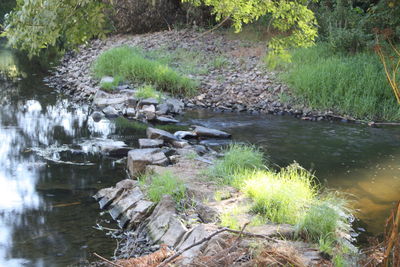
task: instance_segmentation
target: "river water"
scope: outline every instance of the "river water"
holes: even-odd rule
[[[120,130],[111,122],[104,120],[96,123],[91,120],[89,106],[73,103],[65,96],[44,85],[43,76],[36,65],[15,56],[4,48],[0,53],[0,72],[12,78],[0,80],[0,266],[75,266],[83,263],[95,252],[111,258],[116,242],[94,227],[98,223],[107,225],[107,216],[101,216],[98,206],[91,197],[98,189],[113,185],[126,176],[123,164],[118,164],[118,160],[100,155],[90,144],[94,142],[112,139],[125,141],[130,145],[135,145],[136,139],[144,134],[142,130]],[[330,188],[339,189],[354,195],[354,206],[360,211],[356,214],[366,223],[367,230],[376,233],[380,232],[384,221],[394,201],[399,200],[400,186],[400,128],[374,128],[358,125],[323,122],[315,123],[302,121],[289,117],[259,116],[231,113],[215,113],[204,111],[193,111],[185,114],[181,119],[184,124],[199,124],[224,130],[233,134],[235,141],[255,143],[264,150],[274,165],[285,166],[295,160],[308,169],[314,170],[322,183]],[[82,146],[84,151],[73,148]]]

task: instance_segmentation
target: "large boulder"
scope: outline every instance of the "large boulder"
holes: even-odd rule
[[[112,118],[114,117],[118,117],[119,115],[118,111],[112,106],[108,106],[106,107],[102,110],[106,117]]]
[[[160,149],[156,148],[148,148],[144,149],[136,149],[129,151],[128,155],[127,166],[130,174],[133,179],[138,175],[146,170],[146,165],[153,165],[166,166],[169,162],[169,161],[165,154]]]
[[[150,139],[161,139],[168,142],[178,141],[179,139],[175,136],[172,134],[168,132],[163,130],[150,127],[146,130],[147,137]]]
[[[194,132],[197,136],[202,137],[221,138],[230,138],[231,136],[231,134],[218,130],[204,127],[202,126],[196,126],[194,130]]]

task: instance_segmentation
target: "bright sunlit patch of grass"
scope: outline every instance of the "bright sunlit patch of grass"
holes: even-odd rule
[[[145,99],[146,98],[154,98],[160,100],[162,99],[162,94],[155,89],[152,85],[143,85],[137,89],[136,96],[136,97]]]
[[[157,174],[150,177],[145,177],[145,184],[150,180],[150,182],[147,186],[147,194],[150,200],[154,202],[159,202],[164,195],[171,195],[178,204],[185,196],[186,188],[182,181],[181,181],[170,172],[166,172],[162,174]]]

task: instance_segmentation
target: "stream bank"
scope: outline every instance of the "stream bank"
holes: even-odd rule
[[[348,116],[340,116],[330,110],[324,111],[313,110],[296,102],[288,87],[280,82],[275,72],[266,70],[262,57],[265,55],[265,44],[235,40],[231,40],[219,33],[209,33],[205,35],[195,30],[187,29],[183,30],[175,30],[137,35],[119,35],[111,36],[104,40],[95,40],[86,46],[80,47],[78,52],[70,52],[65,55],[59,67],[54,70],[51,76],[45,79],[46,83],[50,86],[65,91],[77,100],[91,100],[99,87],[99,81],[92,78],[91,68],[92,64],[99,54],[113,47],[124,46],[138,47],[146,51],[168,54],[179,54],[179,60],[172,63],[175,67],[180,67],[182,58],[186,58],[190,61],[188,76],[199,82],[199,89],[196,96],[183,99],[186,108],[201,108],[210,109],[217,112],[246,112],[252,114],[292,115],[303,120],[315,121],[328,120],[347,122],[359,122]]]

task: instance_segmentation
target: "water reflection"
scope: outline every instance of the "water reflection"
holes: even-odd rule
[[[280,166],[285,166],[295,160],[305,167],[314,171],[323,184],[346,191],[355,196],[355,208],[359,210],[358,216],[368,224],[368,230],[377,233],[382,232],[385,219],[389,214],[393,203],[400,200],[400,128],[370,128],[365,126],[339,123],[319,122],[320,123],[305,122],[289,117],[265,116],[253,116],[233,113],[217,114],[204,111],[198,111],[187,114],[185,120],[191,124],[200,124],[225,130],[233,134],[235,140],[257,144],[271,157],[271,161]]]

